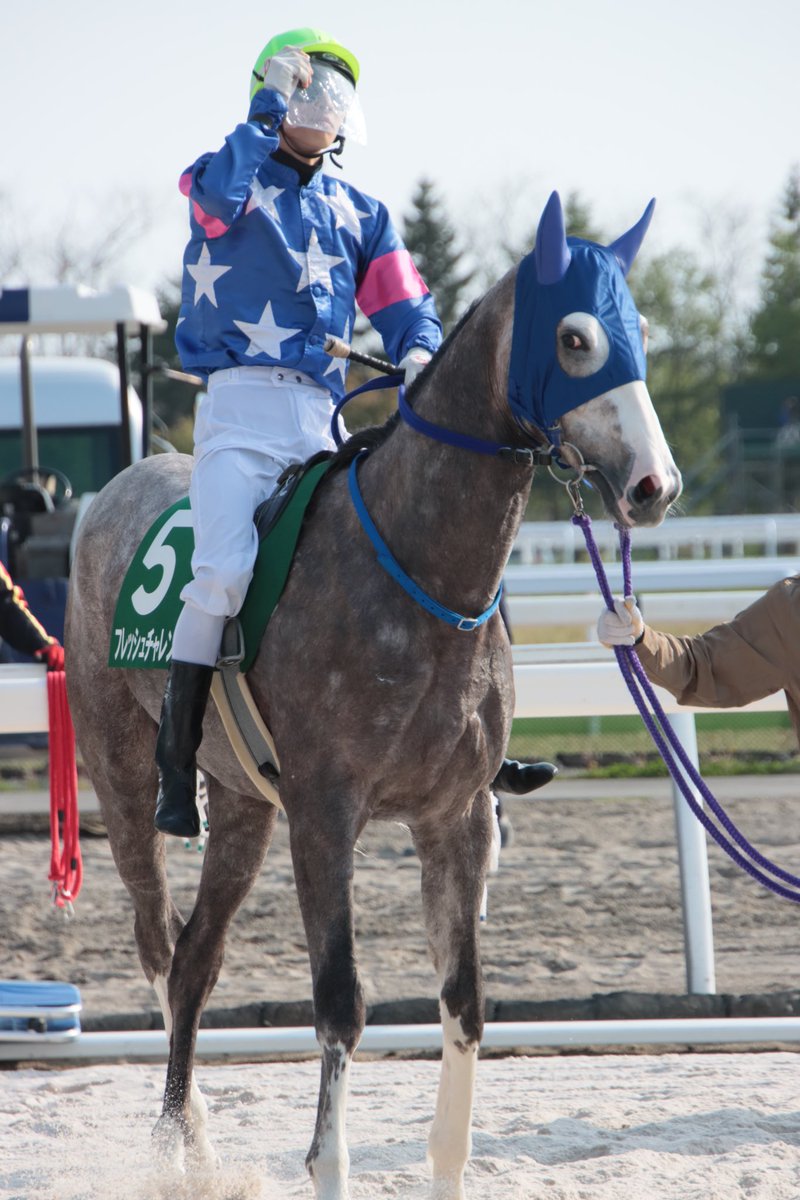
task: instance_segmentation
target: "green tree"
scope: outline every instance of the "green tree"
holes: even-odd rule
[[[404,241],[435,300],[445,332],[449,331],[459,318],[466,304],[468,289],[475,275],[474,269],[463,270],[464,254],[432,181],[424,178],[419,181],[412,199],[413,211],[405,217],[402,232]]]
[[[596,226],[589,202],[585,200],[579,192],[573,191],[568,194],[563,206],[566,232],[568,236],[578,237],[595,242],[603,243],[605,239],[601,230]]]
[[[520,191],[509,200],[504,196],[504,208],[491,216],[484,231],[475,233],[474,240],[482,242],[482,254],[479,272],[481,287],[487,290],[534,248],[536,231],[531,219],[531,212],[541,213],[542,203],[531,204],[529,195]],[[602,243],[604,239],[594,220],[589,202],[577,191],[571,191],[563,202],[566,234]],[[526,232],[521,237],[519,232],[522,227]]]
[[[769,238],[769,247],[762,275],[760,301],[751,318],[749,368],[752,375],[767,379],[800,378],[800,168],[794,167],[786,184],[778,213],[773,220]]]
[[[719,287],[713,272],[702,266],[691,252],[679,247],[648,260],[637,261],[632,287],[639,309],[649,324],[648,367],[648,387],[665,433],[680,470],[691,477],[692,469],[719,439],[719,391],[729,381],[730,357],[718,349],[725,338],[724,323],[716,302]],[[687,502],[691,505],[692,497],[687,488]]]

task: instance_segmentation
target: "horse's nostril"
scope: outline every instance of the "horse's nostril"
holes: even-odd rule
[[[658,477],[653,475],[647,475],[633,488],[631,493],[634,503],[639,504],[658,498],[661,494],[662,490]]]

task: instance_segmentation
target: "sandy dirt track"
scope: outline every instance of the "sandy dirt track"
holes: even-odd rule
[[[686,990],[682,921],[672,801],[667,781],[596,782],[559,778],[533,801],[510,799],[505,806],[514,826],[514,843],[502,853],[500,872],[490,880],[489,919],[481,933],[487,998],[500,1001],[574,999],[618,991],[679,994]],[[62,978],[80,986],[86,1017],[155,1009],[154,997],[141,972],[133,943],[131,911],[104,838],[83,837],[84,882],[73,922],[65,922],[48,905],[49,839],[43,835],[0,833],[0,975],[10,978]],[[360,965],[369,1004],[436,995],[419,905],[419,867],[406,830],[393,824],[369,826],[356,865],[357,938]],[[209,1008],[228,1008],[260,1001],[306,1001],[310,992],[304,937],[293,882],[286,825],[282,818],[260,878],[239,913],[229,938],[226,962]],[[798,934],[796,905],[776,898],[750,880],[712,844],[710,851],[718,993],[778,993],[796,987]],[[763,851],[791,869],[800,868],[800,778],[716,779],[715,790],[744,831]],[[179,907],[187,915],[203,860],[176,841],[170,846],[169,869]]]

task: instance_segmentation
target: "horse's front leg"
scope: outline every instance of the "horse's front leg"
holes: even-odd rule
[[[432,1200],[465,1200],[463,1176],[471,1151],[471,1119],[478,1051],[483,1030],[484,1006],[479,944],[480,908],[492,836],[492,810],[489,792],[478,794],[468,814],[456,825],[412,829],[422,868],[422,896],[429,942],[440,985],[440,1004],[443,1032],[443,1054],[437,1105],[427,1148],[433,1175]]]
[[[323,796],[312,820],[290,817],[290,840],[296,884],[307,940],[312,978],[316,1033],[322,1052],[320,1091],[314,1136],[305,1162],[313,1182],[316,1200],[348,1200],[349,1155],[346,1138],[346,1113],[350,1064],[365,1024],[365,1007],[355,959],[352,881],[354,848],[359,829],[335,798]]]

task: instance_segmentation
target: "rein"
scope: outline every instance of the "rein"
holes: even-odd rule
[[[725,853],[754,879],[776,894],[795,903],[800,903],[800,877],[782,869],[759,852],[739,830],[706,785],[669,722],[633,647],[614,646],[614,651],[623,677],[646,727],[670,773],[693,813]],[[601,593],[609,610],[614,611],[613,599],[603,564],[591,530],[591,519],[577,504],[572,523],[582,529],[588,553],[594,567]],[[630,532],[618,525],[623,572],[624,596],[632,595]],[[723,828],[718,827],[695,797],[695,789]]]
[[[340,413],[348,402],[358,395],[368,391],[392,388],[398,388],[398,412],[403,421],[417,432],[439,442],[480,454],[499,457],[516,465],[526,466],[549,465],[557,453],[556,444],[549,444],[542,449],[515,446],[477,438],[470,435],[447,429],[430,422],[416,414],[406,398],[403,374],[391,368],[391,374],[386,374],[381,378],[368,381],[344,396],[335,407],[331,420],[331,432],[337,447],[343,444],[339,422]]]

